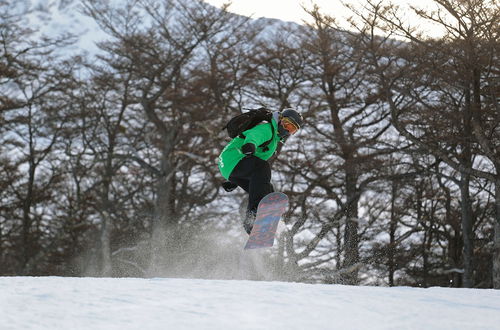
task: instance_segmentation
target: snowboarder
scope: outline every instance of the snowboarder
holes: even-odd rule
[[[296,110],[289,108],[279,112],[277,111],[272,113],[272,119],[268,122],[263,122],[245,131],[241,134],[230,141],[220,154],[218,164],[221,174],[227,181],[221,185],[228,192],[232,191],[239,186],[247,192],[249,196],[246,215],[243,221],[243,226],[246,232],[250,235],[255,217],[257,208],[261,199],[269,193],[274,191],[271,181],[271,168],[268,159],[275,153],[279,142],[284,143],[288,137],[296,133],[301,127],[303,123],[303,118]]]

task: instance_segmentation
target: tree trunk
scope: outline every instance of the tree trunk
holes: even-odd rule
[[[113,272],[112,263],[112,247],[111,249],[112,230],[114,225],[112,217],[113,211],[112,203],[110,200],[110,189],[113,179],[114,174],[113,167],[113,157],[115,148],[114,145],[115,136],[111,135],[109,138],[110,143],[105,163],[105,170],[103,174],[103,185],[102,190],[100,212],[102,220],[101,233],[100,239],[101,243],[101,252],[100,275],[106,277],[111,277]]]
[[[174,167],[168,153],[164,153],[162,159],[161,166],[162,176],[159,178],[156,189],[156,198],[152,229],[152,252],[148,274],[151,276],[161,276],[168,267],[168,256],[169,250],[173,245],[173,238],[174,224],[172,199],[174,180]]]
[[[350,285],[354,285],[358,284],[359,264],[358,266],[359,258],[358,213],[358,203],[359,199],[356,186],[357,182],[357,176],[349,170],[355,166],[346,165],[346,180],[347,200],[350,204],[347,209],[346,215],[345,236],[344,234],[345,246],[344,270],[342,278],[342,283]]]
[[[23,218],[22,227],[22,254],[21,275],[28,275],[32,272],[34,265],[30,263],[30,259],[33,255],[32,247],[34,244],[34,237],[31,233],[32,229],[32,218],[30,213],[34,198],[34,187],[36,167],[34,157],[33,140],[30,134],[30,154],[29,161],[28,178],[26,196],[24,197],[22,209]]]
[[[460,183],[461,199],[462,237],[463,235],[463,263],[464,267],[463,282],[463,287],[468,288],[473,287],[473,217],[470,198],[469,187],[470,176],[466,174],[462,174]]]
[[[111,234],[113,223],[110,215],[106,210],[100,213],[102,217],[101,238],[100,236],[101,244],[101,271],[100,269],[101,276],[108,277],[112,277],[112,271],[111,248]]]
[[[430,239],[429,234],[430,236],[430,229],[428,228],[424,231],[424,235],[422,245],[422,279],[421,286],[425,288],[427,288],[428,287],[429,271],[428,252],[427,246]]]
[[[493,257],[492,274],[492,278],[493,288],[500,289],[500,178],[495,183],[495,207],[496,211],[495,214],[496,216],[494,228],[494,249],[492,259]]]
[[[473,217],[470,196],[470,174],[462,172],[460,181],[461,203],[461,216],[463,243],[463,265],[464,269],[463,278],[463,287],[468,288],[473,287]],[[473,92],[469,86],[474,86],[474,80],[471,76],[471,82],[465,87],[465,104],[462,115],[463,127],[463,137],[467,140],[461,144],[462,152],[460,162],[466,168],[472,168],[472,150],[470,141],[473,135],[472,122],[475,104]]]
[[[395,203],[397,191],[397,183],[394,181],[392,181],[391,207],[391,212],[389,232],[390,242],[389,240],[388,259],[388,274],[389,286],[394,286],[394,274],[396,270],[395,253],[395,249],[396,241],[395,237],[397,225],[395,206]]]

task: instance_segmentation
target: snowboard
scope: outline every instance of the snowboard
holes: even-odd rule
[[[278,224],[282,214],[284,214],[288,207],[288,197],[284,193],[278,192],[274,192],[265,196],[259,203],[255,221],[247,242],[244,248],[244,250],[268,247],[272,247],[274,243],[274,240]]]

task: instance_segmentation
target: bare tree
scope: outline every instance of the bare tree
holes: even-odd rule
[[[356,39],[338,30],[333,18],[321,14],[316,6],[309,12],[314,21],[313,25],[302,31],[299,45],[292,51],[282,52],[280,64],[287,58],[296,65],[285,65],[292,73],[284,77],[298,75],[295,85],[288,85],[282,82],[281,90],[286,91],[285,87],[291,86],[293,93],[284,100],[305,108],[306,125],[304,131],[307,136],[306,141],[292,148],[290,156],[280,162],[285,166],[283,173],[290,184],[289,194],[297,198],[292,204],[292,210],[298,217],[287,235],[286,252],[290,269],[297,268],[298,276],[314,276],[315,271],[324,274],[323,265],[334,264],[336,268],[327,276],[333,280],[353,284],[358,283],[358,273],[361,266],[359,251],[359,203],[361,197],[375,180],[373,170],[380,166],[383,156],[389,152],[381,143],[389,126],[387,119],[388,114],[379,106],[377,92],[370,87],[371,82],[367,79],[364,64],[359,59]],[[294,237],[304,230],[314,233],[312,238],[303,242],[295,242]],[[304,263],[300,267],[292,266],[312,254],[319,254],[313,261]],[[286,71],[275,65],[273,71],[267,71],[270,78]],[[303,59],[304,65],[300,66],[295,56]],[[308,203],[318,204],[318,208],[306,207]],[[281,86],[275,83],[270,86]],[[273,91],[281,91],[274,87]]]
[[[487,130],[490,139],[486,143],[478,128],[485,123],[489,123],[481,95],[481,87],[491,74],[491,65],[496,52],[491,48],[492,31],[498,31],[498,8],[490,1],[436,1],[438,8],[437,12],[429,13],[415,9],[418,15],[444,28],[446,35],[436,40],[426,37],[404,23],[396,7],[369,2],[367,8],[369,15],[358,15],[366,28],[360,30],[367,38],[367,58],[374,66],[374,73],[378,76],[382,91],[386,94],[394,126],[401,135],[443,161],[449,166],[460,173],[461,179],[458,183],[461,189],[462,209],[462,227],[464,242],[464,286],[469,287],[473,285],[473,218],[470,196],[470,185],[471,175],[497,182],[498,175],[483,168],[478,168],[473,159],[477,145],[493,164],[497,163],[498,155],[486,152],[499,142],[491,129]],[[398,35],[407,39],[409,44],[393,43],[391,51],[383,57],[381,50],[390,44],[377,42],[369,32],[377,28],[385,31],[390,35]]]
[[[34,31],[22,27],[23,19],[22,14],[13,15],[9,4],[1,1],[0,42],[1,46],[0,83],[0,128],[1,154],[3,159],[1,183],[5,184],[0,197],[2,205],[8,205],[5,209],[12,213],[2,215],[2,226],[11,234],[11,252],[17,259],[13,268],[19,273],[28,274],[34,273],[50,252],[43,249],[51,245],[47,236],[53,235],[58,230],[46,221],[53,215],[51,207],[53,197],[52,189],[56,188],[61,179],[61,170],[58,166],[57,147],[67,120],[63,111],[68,101],[66,91],[74,86],[72,76],[73,66],[54,54],[56,50],[71,43],[73,39],[66,35],[50,39],[34,40]]]
[[[155,202],[152,231],[152,257],[150,270],[152,274],[168,267],[168,255],[165,251],[181,250],[178,245],[179,225],[187,211],[197,205],[205,205],[217,196],[218,186],[209,183],[215,171],[206,171],[207,156],[212,157],[213,143],[201,137],[207,135],[206,128],[211,128],[210,119],[219,110],[213,106],[228,104],[220,90],[199,74],[201,67],[216,68],[220,54],[215,50],[216,45],[234,47],[239,41],[226,37],[242,27],[248,21],[199,1],[170,1],[161,5],[153,1],[130,1],[121,9],[110,8],[93,1],[87,1],[85,5],[87,14],[93,17],[111,37],[113,41],[100,45],[106,53],[104,60],[107,64],[117,68],[130,68],[133,74],[132,83],[137,102],[149,124],[151,140],[159,155],[150,161],[135,159],[156,178]],[[218,93],[208,98],[203,98],[204,88],[215,88]]]

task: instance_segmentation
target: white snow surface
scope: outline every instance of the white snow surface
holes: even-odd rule
[[[156,278],[147,279],[129,278],[17,277],[0,277],[0,329],[142,329],[288,329],[500,329],[500,290],[433,288],[426,289],[403,287],[392,288],[253,281]]]

